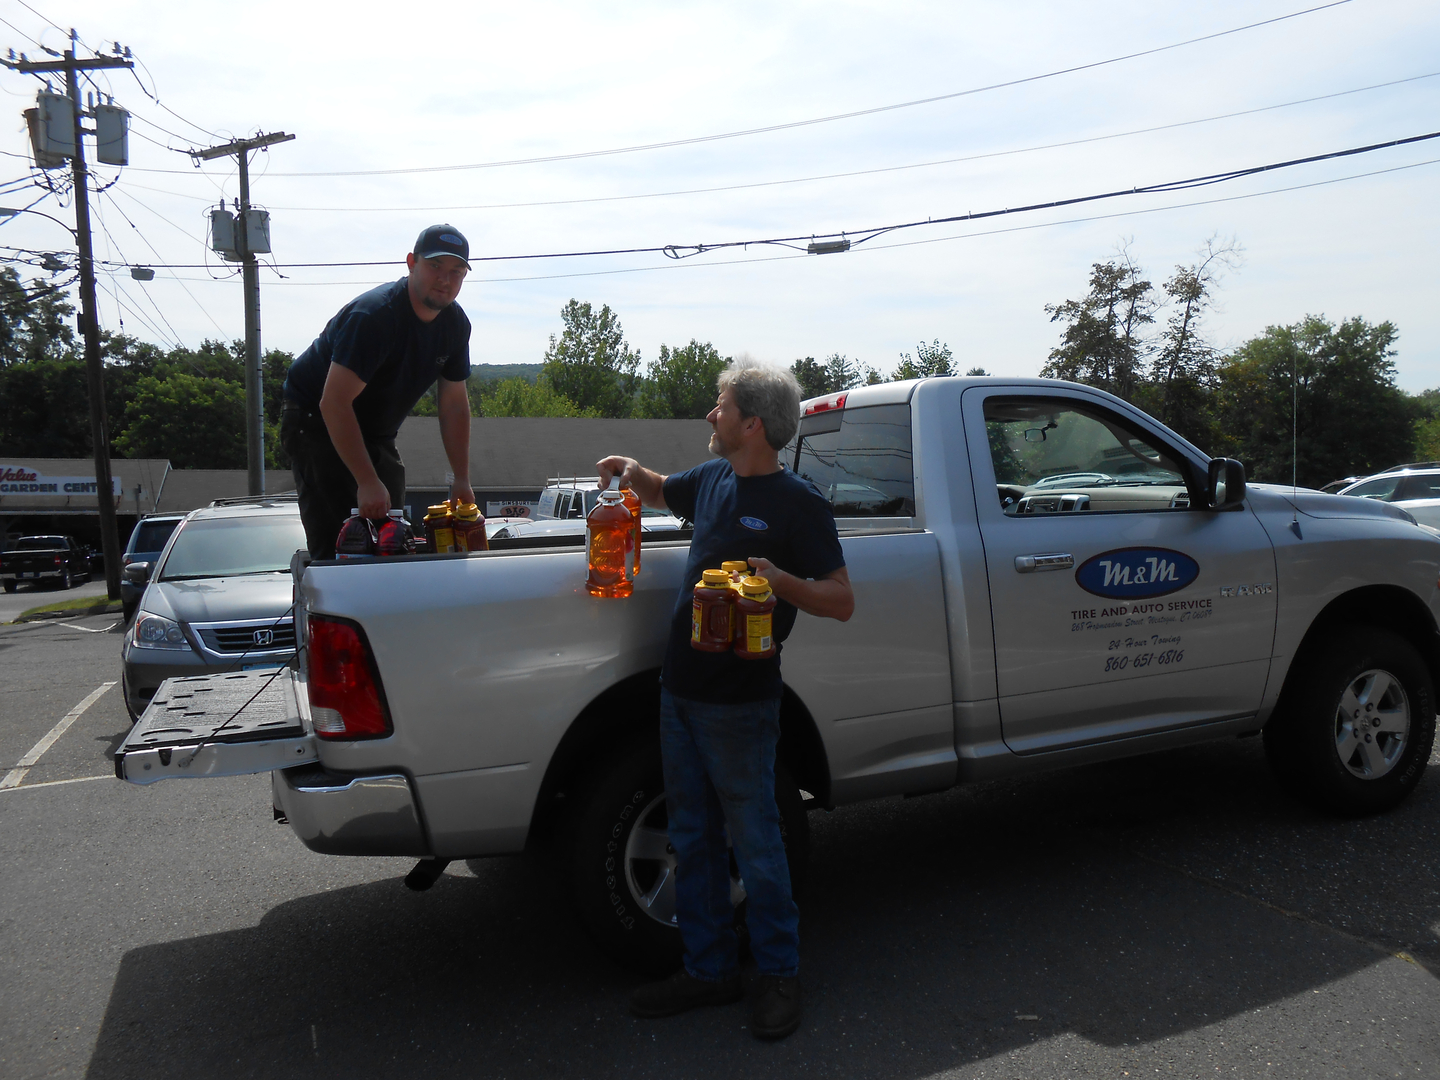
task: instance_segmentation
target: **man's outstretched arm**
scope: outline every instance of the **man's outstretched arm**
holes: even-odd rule
[[[601,490],[608,487],[612,476],[621,476],[621,485],[632,488],[643,504],[659,509],[667,509],[663,492],[663,484],[667,477],[643,467],[634,459],[616,455],[601,459],[596,465]]]
[[[790,603],[800,610],[818,617],[847,621],[854,612],[854,598],[847,568],[843,566],[822,578],[813,580],[801,578],[780,569],[766,559],[752,556],[749,561],[756,575],[766,579],[777,597]]]

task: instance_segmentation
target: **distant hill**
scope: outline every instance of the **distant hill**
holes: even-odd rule
[[[471,382],[491,382],[516,377],[524,378],[527,382],[534,383],[544,364],[539,363],[521,363],[499,364],[472,363],[471,374]]]

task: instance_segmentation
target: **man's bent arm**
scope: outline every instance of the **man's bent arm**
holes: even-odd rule
[[[357,482],[357,501],[360,514],[370,518],[384,518],[390,508],[390,496],[371,462],[353,406],[354,399],[364,390],[366,383],[350,370],[332,362],[329,368],[320,403],[320,411],[335,449]]]
[[[777,597],[790,603],[800,610],[818,617],[847,621],[854,611],[854,599],[847,568],[843,566],[822,578],[813,580],[801,578],[781,570],[767,559],[753,557],[749,560],[756,576],[765,577]]]
[[[666,476],[644,468],[634,459],[616,455],[601,459],[596,465],[601,490],[608,487],[611,477],[617,475],[621,477],[622,486],[631,487],[643,504],[659,509],[667,509],[663,491],[663,486]]]
[[[465,382],[442,379],[437,384],[437,409],[441,438],[454,477],[451,496],[463,503],[473,503],[475,499],[469,476],[469,444],[471,428],[470,404]]]

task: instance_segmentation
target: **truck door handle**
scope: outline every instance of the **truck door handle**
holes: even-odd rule
[[[1071,569],[1074,564],[1073,556],[1068,553],[1046,553],[1048,554],[1025,555],[1015,556],[1015,570],[1020,573],[1032,573],[1042,571]]]

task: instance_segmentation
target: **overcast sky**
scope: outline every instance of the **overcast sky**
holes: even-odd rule
[[[424,225],[447,220],[465,232],[477,257],[754,240],[856,230],[1133,188],[1361,146],[1440,130],[1440,5],[1402,0],[1357,0],[1132,59],[1036,78],[1304,11],[1306,0],[1192,3],[747,3],[497,4],[96,2],[0,0],[0,44],[37,56],[35,41],[60,50],[71,25],[89,47],[130,46],[138,66],[95,77],[133,116],[129,169],[97,168],[109,189],[97,199],[96,258],[158,267],[155,281],[141,285],[120,265],[101,275],[101,324],[160,344],[244,336],[239,274],[206,250],[207,210],[239,193],[233,159],[195,168],[181,151],[263,131],[298,135],[253,161],[252,199],[271,211],[275,270],[262,270],[263,345],[299,352],[353,295],[402,273],[401,260]],[[763,244],[673,260],[660,253],[477,262],[459,298],[475,326],[470,349],[476,363],[538,362],[568,298],[610,304],[645,360],[693,338],[780,361],[839,352],[886,371],[921,340],[948,342],[961,365],[1034,376],[1059,338],[1043,307],[1085,293],[1089,268],[1125,243],[1157,286],[1212,236],[1239,240],[1244,263],[1224,276],[1204,330],[1223,348],[1310,313],[1391,321],[1398,327],[1398,383],[1411,392],[1440,385],[1440,305],[1435,298],[1440,229],[1440,139],[1208,186],[890,233],[841,254],[817,256]],[[24,177],[29,153],[20,112],[34,102],[35,77],[0,71],[13,119],[3,126],[4,180]],[[806,121],[977,89],[976,93],[843,119],[663,148],[524,164],[491,164],[642,146]],[[22,215],[0,226],[0,245],[63,250],[67,237],[45,219]],[[0,206],[23,206],[41,192],[28,187],[0,195]],[[34,207],[73,223],[73,210],[51,198]],[[284,264],[389,261],[395,266],[288,267]]]

